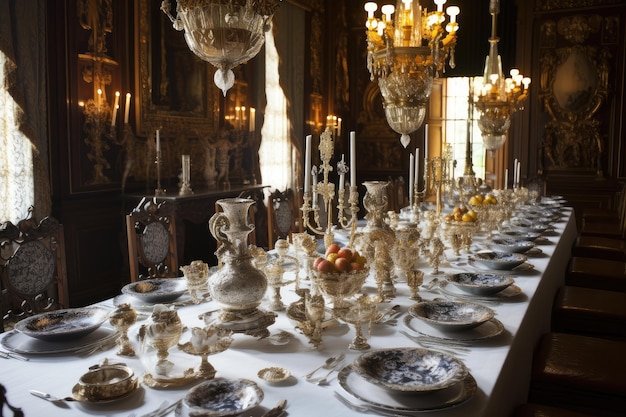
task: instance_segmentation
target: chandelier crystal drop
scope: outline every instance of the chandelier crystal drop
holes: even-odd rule
[[[161,10],[171,19],[174,29],[179,31],[184,30],[184,36],[190,50],[200,58],[210,63],[217,68],[214,77],[214,82],[222,91],[225,97],[227,92],[234,84],[235,77],[232,68],[247,61],[256,56],[263,45],[265,40],[265,33],[270,27],[270,21],[277,7],[280,0],[177,0],[176,18],[170,13],[171,7],[169,0],[162,0]]]
[[[377,80],[383,99],[383,105],[387,122],[393,130],[401,135],[400,141],[405,148],[411,142],[410,134],[419,129],[423,123],[434,79],[444,70],[445,62],[448,58],[450,67],[454,68],[454,48],[456,44],[456,35],[459,27],[456,18],[460,12],[459,6],[449,6],[444,14],[443,7],[447,0],[436,0],[437,10],[429,12],[421,7],[418,0],[398,0],[397,6],[385,5],[381,8],[382,15],[381,20],[373,16],[379,6],[374,2],[367,2],[364,7],[367,13],[366,28],[368,46],[367,67],[371,75],[371,80]],[[450,19],[448,23],[444,25],[446,12]]]
[[[496,28],[497,16],[500,10],[499,5],[499,0],[490,0],[490,13],[492,17],[492,34],[489,40],[490,45],[489,54],[486,59],[483,77],[476,78],[472,87],[473,91],[473,100],[480,113],[478,121],[478,125],[482,133],[484,148],[492,152],[502,147],[506,140],[506,136],[511,122],[510,118],[513,113],[524,108],[524,102],[527,100],[531,79],[522,75],[517,69],[512,69],[510,73],[511,77],[505,79],[502,69],[501,58],[498,52],[498,45],[499,39],[496,35]]]

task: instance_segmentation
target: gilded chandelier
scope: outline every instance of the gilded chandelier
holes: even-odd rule
[[[391,128],[401,135],[401,143],[405,148],[410,142],[410,134],[420,128],[424,120],[434,78],[444,69],[445,62],[449,57],[449,66],[454,68],[454,49],[456,42],[456,34],[459,28],[456,18],[460,11],[458,6],[449,6],[446,11],[451,20],[444,26],[445,16],[443,6],[447,0],[434,0],[438,10],[429,12],[421,7],[418,0],[398,0],[397,7],[390,5],[381,6],[382,19],[375,18],[374,13],[378,7],[375,2],[367,2],[364,7],[367,12],[367,33],[368,49],[367,66],[373,80],[377,78],[381,92],[386,119]],[[395,22],[390,16],[395,13]]]
[[[214,82],[222,91],[225,97],[227,91],[233,86],[235,77],[232,68],[256,56],[266,40],[264,34],[270,27],[270,21],[277,7],[280,0],[177,0],[176,18],[170,12],[170,0],[162,0],[161,10],[172,20],[174,29],[185,32],[185,39],[191,51],[200,58],[214,65],[217,69],[214,76]]]
[[[496,22],[499,11],[499,0],[490,0],[490,13],[492,17],[492,35],[489,40],[490,48],[486,61],[483,77],[475,80],[473,87],[473,99],[480,113],[478,124],[482,134],[484,147],[491,152],[500,148],[506,142],[506,135],[510,125],[510,117],[516,110],[522,110],[528,95],[528,90],[531,79],[522,75],[516,68],[510,71],[511,78],[504,78],[502,69],[501,58],[498,53],[498,45],[499,39],[496,35]]]

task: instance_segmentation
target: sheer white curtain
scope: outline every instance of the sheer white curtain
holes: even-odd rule
[[[34,205],[34,188],[32,150],[31,141],[19,130],[17,116],[20,110],[8,90],[8,69],[11,64],[6,55],[0,49],[0,192],[1,200],[0,207],[0,222],[7,221],[15,222],[26,217],[29,206]]]
[[[265,47],[265,83],[267,102],[265,110],[264,122],[261,130],[262,140],[259,152],[260,168],[263,182],[273,188],[283,190],[293,185],[293,167],[296,161],[292,161],[292,148],[290,136],[291,128],[291,123],[287,115],[287,99],[279,81],[279,56],[276,47],[272,30],[268,30],[266,34]]]

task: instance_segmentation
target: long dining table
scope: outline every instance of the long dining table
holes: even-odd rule
[[[549,330],[552,302],[557,289],[564,281],[564,273],[577,232],[573,209],[563,206],[561,217],[537,244],[534,254],[528,254],[528,263],[533,265],[523,270],[506,272],[514,277],[519,292],[516,296],[496,298],[497,303],[490,304],[504,330],[496,336],[474,341],[456,356],[465,364],[476,384],[476,392],[460,403],[416,412],[369,411],[374,415],[496,416],[508,416],[517,404],[525,403],[530,379],[533,350],[541,334]],[[315,348],[294,326],[283,310],[276,312],[276,320],[268,329],[273,336],[285,330],[293,336],[284,343],[278,343],[274,337],[260,338],[236,333],[229,349],[208,358],[216,371],[216,378],[238,379],[242,378],[254,381],[263,391],[263,400],[258,406],[246,413],[244,417],[260,417],[283,398],[287,400],[287,415],[298,417],[317,416],[336,417],[355,416],[361,413],[348,408],[335,397],[335,391],[357,404],[367,403],[347,393],[336,372],[331,372],[328,385],[320,385],[306,380],[305,375],[325,362],[329,356],[345,353],[345,366],[367,351],[350,350],[348,346],[354,336],[354,326],[342,324],[323,331],[321,344]],[[61,397],[70,396],[74,386],[89,367],[105,360],[123,362],[133,369],[140,381],[145,370],[136,334],[148,312],[129,329],[129,337],[139,355],[133,357],[116,356],[116,347],[110,343],[101,349],[86,355],[73,351],[48,354],[24,351],[11,352],[14,357],[0,358],[0,383],[5,386],[7,401],[30,417],[91,415],[102,416],[142,416],[156,409],[165,401],[173,403],[181,399],[196,382],[189,385],[162,389],[148,387],[141,383],[136,391],[121,400],[104,403],[77,401],[49,402],[31,395],[28,390],[37,390]],[[395,284],[396,296],[380,306],[381,310],[398,304],[402,313],[397,322],[373,324],[366,334],[371,350],[419,346],[404,334],[413,331],[407,309],[416,302],[410,299],[406,281],[398,280]],[[420,268],[425,274],[421,296],[426,300],[450,295],[427,289],[433,279],[440,280],[449,274],[468,270],[462,262],[442,262],[437,276],[425,260],[420,260]],[[204,325],[199,315],[218,308],[212,300],[204,303],[176,307],[182,322],[189,328]],[[269,383],[259,378],[258,371],[268,367],[280,367],[290,371],[291,377],[280,383]],[[292,285],[281,287],[282,301],[287,305],[299,299]],[[369,276],[363,290],[376,291],[376,283]],[[113,309],[119,297],[98,304]],[[181,343],[190,339],[189,330],[183,333]],[[7,344],[3,342],[0,351],[7,352]],[[455,353],[455,344],[445,349]],[[16,359],[16,354],[23,355],[27,360]],[[10,331],[0,336],[6,338],[15,331]],[[260,307],[267,309],[268,298]],[[473,243],[481,244],[478,236]],[[172,358],[181,357],[178,351]],[[376,403],[376,398],[365,399]]]

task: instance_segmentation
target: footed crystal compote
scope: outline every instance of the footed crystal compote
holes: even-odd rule
[[[175,366],[172,362],[168,360],[169,350],[179,342],[182,332],[182,323],[176,311],[163,305],[155,305],[151,316],[146,323],[139,328],[139,338],[142,348],[142,359],[149,363],[152,355],[156,354],[156,363],[148,371],[153,371],[155,375],[150,372],[145,372],[143,380],[148,386],[156,386],[159,382],[159,378],[167,378],[169,371]]]
[[[345,300],[361,291],[363,285],[369,273],[369,268],[365,267],[360,270],[353,270],[349,272],[328,272],[316,271],[317,274],[315,282],[322,293],[333,300],[333,315],[338,318],[338,311],[350,305]]]
[[[377,296],[373,297],[365,295],[361,295],[356,301],[340,311],[339,315],[339,319],[353,325],[355,328],[355,335],[348,347],[353,350],[365,350],[370,348],[370,344],[367,342],[367,338],[363,335],[362,325],[369,322],[370,324],[368,328],[368,337],[371,329],[371,323],[378,312],[377,305],[381,300],[381,298]]]
[[[208,362],[208,356],[225,351],[231,344],[233,340],[232,336],[232,332],[213,326],[208,326],[203,328],[195,327],[191,329],[192,335],[190,341],[177,346],[184,352],[193,355],[201,356],[201,363],[193,375],[194,379],[210,379],[214,378],[216,371],[214,367]]]

